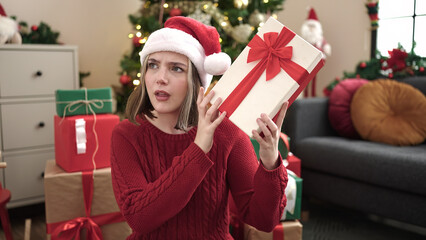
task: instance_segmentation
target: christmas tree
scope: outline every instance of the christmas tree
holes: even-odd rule
[[[133,41],[131,53],[124,55],[120,62],[121,70],[119,74],[120,85],[113,86],[117,102],[117,112],[123,114],[128,97],[135,87],[139,85],[141,63],[140,65],[139,53],[150,34],[161,27],[166,19],[173,16],[185,16],[193,18],[205,24],[214,26],[218,30],[223,51],[225,52],[234,60],[246,46],[250,39],[257,33],[257,29],[266,21],[270,15],[276,18],[276,12],[282,10],[284,0],[235,0],[231,1],[227,0],[203,1],[152,0],[150,1],[142,1],[142,6],[138,13],[129,15],[130,22],[134,27],[134,31],[127,36]]]

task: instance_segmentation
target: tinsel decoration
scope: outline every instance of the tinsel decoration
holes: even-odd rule
[[[376,1],[370,0],[364,5],[366,5],[368,12],[369,17],[371,22],[371,25],[372,29],[377,29],[378,27],[378,19],[379,21],[378,14],[378,9],[379,1]]]

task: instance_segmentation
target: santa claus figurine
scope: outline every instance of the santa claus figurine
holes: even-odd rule
[[[301,30],[301,36],[308,42],[320,50],[325,54],[324,58],[331,55],[331,47],[324,38],[323,35],[322,25],[321,24],[318,20],[315,10],[312,8],[310,8],[308,17],[304,23],[303,24]]]
[[[21,36],[19,32],[18,25],[14,19],[7,17],[7,16],[3,8],[0,3],[0,44],[11,43],[17,44],[21,44],[22,40]]]
[[[315,10],[312,8],[310,8],[308,17],[301,27],[301,35],[306,41],[310,43],[318,49],[323,52],[323,59],[331,55],[331,46],[327,42],[323,36],[323,32],[321,23],[318,20]],[[315,92],[315,86],[316,78],[315,76],[311,83],[311,96],[315,97],[316,93]],[[309,96],[307,87],[304,92],[304,96],[306,97]]]

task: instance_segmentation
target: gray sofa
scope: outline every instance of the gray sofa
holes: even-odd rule
[[[353,140],[341,137],[330,126],[328,118],[328,98],[309,98],[296,100],[289,109],[282,130],[291,138],[290,145],[291,151],[302,160],[303,193],[304,197],[311,197],[355,210],[424,227],[426,227],[426,143],[414,146],[395,146],[362,140]],[[426,94],[426,78],[414,77],[401,80],[416,87]]]

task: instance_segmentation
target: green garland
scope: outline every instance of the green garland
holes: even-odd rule
[[[416,55],[413,49],[415,48],[415,44],[410,52],[406,52],[404,48],[399,44],[398,48],[388,51],[389,57],[382,56],[378,51],[377,54],[378,58],[375,58],[368,61],[362,61],[357,64],[354,72],[344,72],[344,75],[341,79],[356,78],[360,78],[369,80],[373,80],[385,78],[394,79],[399,79],[411,76],[426,76],[425,66],[426,68],[426,58]],[[340,81],[340,78],[336,78],[328,85],[323,90],[325,96],[329,96],[329,95],[333,89]]]

